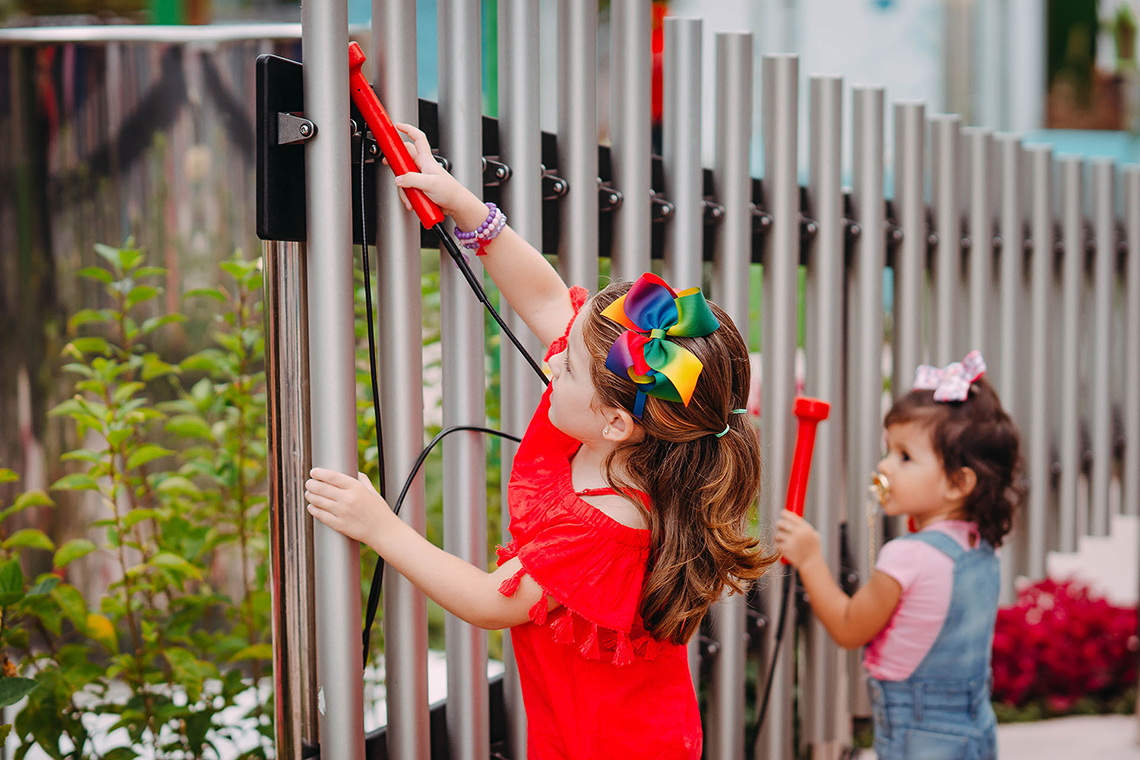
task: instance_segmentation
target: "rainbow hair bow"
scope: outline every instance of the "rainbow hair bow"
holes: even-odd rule
[[[709,335],[720,326],[700,289],[695,287],[675,293],[661,278],[646,272],[634,283],[626,294],[609,305],[601,314],[627,328],[614,343],[607,356],[606,367],[613,373],[630,379],[638,389],[632,413],[641,420],[647,395],[688,405],[703,367],[701,362],[691,351],[669,340],[667,336],[684,337],[699,337]]]

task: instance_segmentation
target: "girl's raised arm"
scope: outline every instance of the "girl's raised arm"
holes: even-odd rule
[[[480,260],[510,305],[544,344],[548,345],[563,334],[574,313],[567,285],[540,252],[507,226],[485,249],[486,255]],[[420,189],[464,230],[475,230],[488,216],[487,206],[473,193],[447,173],[431,154],[431,148],[424,133],[411,125],[396,123],[396,128],[413,139],[408,149],[420,168],[420,173],[408,173],[397,177],[395,181],[400,188]]]

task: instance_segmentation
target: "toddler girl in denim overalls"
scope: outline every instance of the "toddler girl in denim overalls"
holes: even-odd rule
[[[874,747],[879,759],[982,760],[996,757],[996,723],[990,700],[990,659],[1000,583],[1000,568],[995,549],[1009,531],[1017,494],[1015,475],[1020,465],[1018,433],[991,385],[982,378],[986,365],[976,350],[943,370],[925,365],[918,369],[913,390],[895,403],[884,419],[887,454],[877,467],[883,511],[890,516],[908,515],[914,532],[884,544],[869,582],[849,598],[835,582],[824,560],[817,533],[801,518],[786,512],[777,527],[777,544],[800,574],[814,612],[838,644],[850,649],[867,644],[864,658],[875,722]]]

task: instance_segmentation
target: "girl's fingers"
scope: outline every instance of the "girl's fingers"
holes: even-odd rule
[[[341,489],[351,486],[356,480],[352,477],[344,474],[337,471],[324,468],[313,468],[310,472],[311,478]]]
[[[327,513],[332,513],[338,504],[335,500],[319,494],[314,493],[310,491],[306,491],[305,497],[309,505],[319,508]]]

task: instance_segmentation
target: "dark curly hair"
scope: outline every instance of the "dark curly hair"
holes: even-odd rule
[[[1019,432],[1002,405],[993,386],[982,377],[971,385],[967,399],[960,402],[935,402],[931,390],[914,390],[896,401],[884,419],[884,427],[911,422],[927,425],[931,432],[933,448],[940,457],[947,477],[957,481],[963,468],[968,467],[977,475],[977,481],[964,506],[967,519],[976,522],[980,536],[997,548],[1012,528],[1013,515],[1023,496],[1020,480],[1021,461]]]

